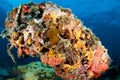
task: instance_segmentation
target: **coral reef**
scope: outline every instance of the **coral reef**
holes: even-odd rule
[[[24,66],[18,66],[17,70],[21,73],[24,73],[24,76],[25,80],[54,80],[55,79],[55,75],[54,70],[46,65],[43,64],[39,62],[33,62],[29,64]]]
[[[92,79],[97,78],[110,67],[109,66],[111,60],[108,54],[107,53],[107,49],[102,45],[100,40],[93,34],[91,30],[85,27],[82,22],[78,19],[72,14],[71,10],[63,8],[51,3],[45,3],[35,4],[31,2],[32,3],[26,4],[22,4],[11,12],[9,12],[7,19],[6,17],[5,25],[6,29],[1,34],[3,38],[7,38],[10,42],[8,46],[8,53],[14,62],[15,62],[15,60],[14,56],[10,50],[14,47],[18,49],[18,57],[24,57],[28,55],[32,56],[34,57],[39,56],[42,63],[49,65],[54,68],[56,74],[62,78],[66,80],[88,80]],[[25,77],[27,77],[29,73],[26,73]],[[35,75],[31,74],[29,75],[33,76]]]
[[[11,77],[6,80],[8,80],[12,79],[13,80],[55,80],[56,79],[56,75],[55,74],[53,68],[49,67],[50,66],[45,65],[38,61],[39,62],[31,62],[30,64],[24,65],[19,66],[10,68],[8,71]]]

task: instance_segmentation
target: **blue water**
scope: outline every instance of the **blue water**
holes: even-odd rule
[[[52,0],[50,1],[58,5],[66,8],[70,8],[75,15],[76,16],[83,21],[84,25],[92,29],[93,32],[99,37],[102,42],[102,43],[108,50],[108,52],[113,61],[111,65],[120,65],[120,0]],[[7,15],[7,12],[12,10],[15,6],[16,7],[20,5],[18,4],[27,3],[30,1],[34,1],[32,2],[39,3],[44,1],[48,2],[48,0],[0,0],[0,32],[3,28],[4,30],[4,21]],[[4,39],[4,40],[0,38],[0,66],[8,67],[6,66],[10,65],[14,65],[14,64],[10,58],[7,54],[6,49],[7,51],[7,45],[8,41]],[[18,59],[17,61],[18,63],[16,64],[29,63],[31,61],[37,60],[33,58],[30,57],[27,59],[20,60],[16,57]],[[17,49],[13,50],[14,54],[17,55],[16,50]]]

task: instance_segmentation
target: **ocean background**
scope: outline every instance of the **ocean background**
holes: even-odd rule
[[[108,49],[108,53],[110,56],[112,60],[111,66],[115,66],[120,65],[120,0],[0,0],[0,32],[5,28],[4,25],[5,18],[7,17],[7,12],[11,11],[13,8],[17,7],[21,4],[27,3],[31,1],[37,3],[43,2],[43,1],[47,2],[50,1],[56,4],[65,8],[70,8],[74,14],[76,16],[81,20],[82,20],[84,25],[89,28],[94,32],[97,37],[99,37],[102,42],[103,45]],[[7,50],[7,46],[8,40],[0,38],[0,67],[6,67],[16,65],[16,64],[14,64],[9,56],[8,57]],[[17,56],[17,50],[15,49],[14,48],[13,52],[16,56],[17,62],[17,66],[19,64],[26,64],[31,62],[32,61],[40,60],[37,58],[31,58],[31,57],[24,59],[18,59]]]

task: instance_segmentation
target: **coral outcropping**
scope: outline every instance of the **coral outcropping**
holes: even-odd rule
[[[15,62],[14,56],[11,52],[11,49],[14,47],[18,49],[18,57],[24,57],[28,55],[32,56],[34,57],[39,56],[42,63],[47,64],[54,68],[56,74],[62,78],[66,80],[89,80],[94,78],[98,78],[101,74],[109,68],[110,61],[110,57],[107,53],[107,49],[102,45],[100,40],[93,34],[91,30],[85,27],[81,21],[72,14],[71,10],[63,8],[51,3],[42,3],[38,4],[31,3],[27,4],[22,4],[18,7],[12,10],[12,12],[9,12],[7,19],[6,17],[5,25],[6,29],[2,32],[2,37],[8,38],[7,39],[11,42],[8,46],[8,53],[11,57],[14,62]]]

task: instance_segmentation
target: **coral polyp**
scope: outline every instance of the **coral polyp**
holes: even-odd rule
[[[30,3],[26,4],[23,4],[9,12],[5,22],[5,31],[3,31],[2,36],[8,39],[10,43],[9,42],[8,49],[8,53],[14,62],[15,62],[15,60],[14,56],[10,50],[14,47],[18,49],[17,53],[19,57],[24,57],[28,55],[34,57],[39,56],[42,63],[46,64],[54,68],[56,74],[62,78],[66,80],[87,80],[97,78],[104,72],[109,68],[110,60],[111,60],[107,52],[107,50],[102,44],[98,37],[95,36],[90,29],[85,27],[82,22],[82,21],[75,17],[72,13],[70,9],[63,8],[56,5],[52,3],[41,3],[39,4]]]

